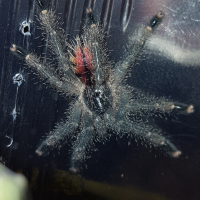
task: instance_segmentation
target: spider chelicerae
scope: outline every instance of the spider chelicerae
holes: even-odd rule
[[[66,119],[56,125],[54,129],[49,133],[47,137],[39,146],[36,152],[40,157],[49,152],[49,150],[56,147],[60,147],[63,142],[73,140],[73,144],[70,165],[71,172],[78,172],[82,163],[87,157],[91,148],[94,146],[95,141],[105,142],[112,133],[121,136],[127,135],[137,137],[146,141],[150,146],[161,147],[169,154],[173,157],[177,157],[182,153],[170,140],[166,138],[161,130],[150,125],[143,117],[152,115],[152,113],[170,114],[173,110],[177,110],[181,112],[189,113],[193,113],[193,106],[171,101],[164,98],[144,95],[133,87],[129,86],[126,81],[128,73],[134,65],[145,44],[161,21],[164,16],[162,11],[158,12],[149,22],[147,26],[141,29],[141,36],[134,41],[130,41],[130,44],[124,60],[113,65],[108,59],[107,52],[104,44],[105,36],[100,24],[95,22],[91,9],[87,9],[87,23],[84,28],[84,35],[76,37],[74,41],[66,43],[63,32],[58,27],[56,16],[52,10],[48,10],[44,8],[42,1],[37,0],[38,8],[38,18],[42,28],[48,35],[48,46],[53,55],[57,58],[58,67],[60,73],[57,74],[51,64],[46,62],[42,63],[37,56],[14,44],[10,50],[21,59],[25,61],[28,66],[38,72],[38,75],[47,82],[50,86],[66,96],[74,96],[73,100],[68,110]]]

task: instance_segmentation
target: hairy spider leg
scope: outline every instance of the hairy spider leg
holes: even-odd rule
[[[136,118],[138,113],[140,113],[144,112],[146,116],[151,115],[151,111],[154,111],[164,113],[168,112],[169,113],[173,110],[184,112],[188,114],[194,112],[193,105],[179,104],[181,103],[166,102],[166,99],[160,98],[156,98],[152,96],[133,95],[129,95],[128,90],[122,87],[120,88],[118,83],[120,79],[124,79],[126,74],[134,64],[135,61],[142,50],[146,42],[150,37],[153,29],[160,23],[164,15],[164,14],[161,10],[158,14],[151,19],[147,27],[143,29],[141,36],[133,45],[130,45],[130,50],[129,55],[124,62],[118,64],[116,69],[114,71],[114,76],[112,76],[112,84],[116,86],[114,90],[120,90],[123,95],[119,95],[118,106],[119,104],[118,110],[115,115],[115,123],[111,125],[112,129],[118,133],[134,135],[142,138],[155,147],[160,146],[164,147],[169,154],[174,157],[178,157],[181,153],[169,140],[164,137],[161,131],[154,128],[147,124],[143,120],[139,120],[135,119],[135,123],[133,124],[130,119]],[[134,87],[131,92],[135,92]]]
[[[74,68],[70,65],[70,60],[69,60],[67,55],[65,52],[66,47],[63,45],[66,44],[64,36],[64,34],[59,32],[58,28],[58,24],[57,19],[53,11],[44,9],[44,6],[39,6],[43,3],[41,1],[37,1],[40,9],[39,18],[40,23],[43,28],[49,36],[48,40],[49,44],[48,46],[49,46],[52,51],[55,55],[58,62],[59,68],[63,70],[66,76],[71,79],[76,80],[77,78],[74,72]]]
[[[10,49],[16,56],[26,62],[27,65],[38,72],[41,78],[46,80],[51,86],[51,87],[56,89],[60,92],[66,94],[71,94],[71,95],[77,92],[78,94],[79,92],[79,90],[77,88],[77,84],[81,84],[79,82],[75,82],[65,78],[62,81],[54,75],[54,73],[52,69],[48,63],[44,64],[42,64],[40,60],[33,54],[28,54],[28,51],[23,48],[13,44],[11,48]],[[72,93],[69,92],[71,91]]]
[[[77,128],[78,128],[80,121],[80,112],[82,112],[82,107],[81,103],[77,101],[71,108],[71,113],[65,122],[62,122],[56,126],[54,130],[49,133],[47,137],[39,146],[36,151],[36,153],[40,156],[47,154],[53,148],[55,148],[59,146],[63,146],[62,142],[63,140],[65,144],[68,140],[69,138],[73,137],[72,135]]]
[[[152,34],[151,34],[154,29],[160,24],[165,14],[161,11],[150,20],[148,25],[142,31],[141,37],[133,44],[129,46],[129,56],[121,63],[117,63],[115,71],[114,69],[114,74],[112,77],[114,81],[118,81],[124,78],[127,73],[131,68],[134,64],[134,63],[143,49],[145,44]],[[134,101],[131,105],[134,110],[141,109],[154,110],[152,109],[167,111],[175,110],[180,113],[183,114],[189,114],[194,112],[194,106],[192,105],[183,104],[178,102],[166,102],[162,99],[157,99],[155,102],[155,97],[149,97],[149,98],[153,98],[151,102],[148,98],[148,102],[145,104],[142,102],[146,99],[142,99],[140,98],[138,103]]]
[[[105,80],[104,80],[103,76],[103,72],[101,64],[100,59],[99,45],[97,37],[98,33],[97,32],[96,24],[94,20],[93,14],[91,9],[87,9],[88,16],[90,24],[91,24],[90,26],[92,30],[93,35],[92,36],[93,39],[92,44],[91,46],[92,50],[94,57],[93,55],[93,60],[95,68],[95,88],[98,92],[99,91],[101,86]]]
[[[165,114],[168,109],[170,113],[171,109],[171,106],[174,105],[170,102],[162,102],[166,104],[165,106],[160,102],[159,102],[159,99],[154,99],[151,96],[148,100],[151,98],[155,105],[153,107],[145,107],[148,105],[141,104],[140,99],[138,99],[134,101],[135,105],[137,105],[135,110],[133,109],[132,104],[129,108],[130,97],[128,93],[125,89],[121,88],[120,88],[123,93],[124,94],[120,96],[119,103],[119,108],[115,116],[115,122],[111,124],[112,129],[123,136],[125,134],[133,135],[138,138],[142,139],[152,146],[156,147],[160,147],[164,148],[169,155],[173,157],[177,157],[181,155],[181,151],[177,149],[177,147],[164,137],[163,132],[158,129],[156,129],[149,125],[144,121],[140,119],[140,120],[135,119],[134,124],[132,123],[131,119],[137,117],[136,113],[140,110],[144,111],[147,117],[148,115],[148,110],[161,109],[156,111],[163,111]],[[164,109],[165,107],[165,110],[161,110]],[[159,105],[158,102],[160,103]]]
[[[137,96],[139,95],[135,95],[133,99],[131,100],[130,104],[127,105],[126,108],[130,109],[134,112],[136,112],[140,110],[147,111],[158,111],[164,113],[169,113],[172,111],[174,111],[180,114],[190,114],[194,112],[194,106],[178,102],[173,102],[169,100],[167,102],[166,99],[161,97],[160,98],[153,96],[144,97],[143,95]]]
[[[111,103],[106,96],[110,96],[110,90],[108,86],[107,85],[108,81],[107,76],[109,76],[111,71],[109,71],[110,66],[106,61],[102,61],[105,56],[103,52],[104,50],[103,46],[99,43],[103,41],[100,40],[100,30],[99,26],[95,22],[91,7],[90,9],[87,9],[88,23],[90,29],[89,34],[90,34],[89,38],[90,42],[90,50],[92,54],[93,61],[92,61],[94,69],[93,70],[93,74],[94,78],[93,83],[93,97],[92,97],[95,109],[93,110],[99,114],[104,114],[106,111],[111,105]]]
[[[75,141],[72,149],[72,153],[70,165],[70,171],[74,172],[75,173],[79,171],[81,162],[86,159],[87,151],[89,149],[91,149],[94,133],[94,128],[91,116],[87,116],[91,114],[87,112],[84,112],[82,117],[83,121],[83,128],[81,132],[77,135],[77,137],[76,141]],[[89,147],[91,148],[88,148]]]
[[[144,140],[145,141],[151,146],[157,147],[161,147],[166,151],[168,155],[175,158],[180,156],[183,153],[168,139],[166,139],[162,132],[158,129],[156,129],[141,121],[137,121],[139,122],[137,123],[132,124],[131,121],[127,120],[126,123],[121,125],[123,129],[130,127],[130,130],[134,132],[132,133],[139,138]]]
[[[164,16],[164,14],[161,10],[160,12],[152,18],[147,26],[142,30],[141,37],[135,42],[131,45],[129,47],[129,51],[127,56],[123,62],[117,64],[115,68],[113,78],[114,76],[116,80],[119,81],[124,78],[128,71],[130,71],[132,66],[134,66],[136,60],[143,49],[145,44],[151,36],[152,35],[152,31],[159,25],[162,20]]]

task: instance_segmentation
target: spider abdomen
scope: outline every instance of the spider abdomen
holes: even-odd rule
[[[92,83],[91,79],[92,75],[93,66],[92,63],[92,54],[90,52],[89,48],[85,47],[81,48],[82,47],[79,47],[74,51],[75,57],[71,57],[71,61],[76,65],[75,70],[76,75],[80,78],[81,82],[85,84],[86,85],[91,85]]]

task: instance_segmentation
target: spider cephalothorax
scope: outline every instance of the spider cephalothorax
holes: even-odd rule
[[[140,37],[135,41],[130,42],[129,49],[123,61],[117,63],[113,66],[109,60],[104,45],[104,41],[105,35],[99,25],[95,22],[91,9],[87,9],[88,23],[84,29],[84,33],[81,37],[76,37],[74,42],[66,42],[62,35],[57,28],[57,24],[55,15],[53,11],[44,9],[40,0],[36,0],[39,6],[39,21],[43,29],[48,35],[49,48],[52,54],[56,56],[59,70],[63,72],[62,77],[56,76],[50,63],[43,63],[34,55],[29,53],[22,48],[15,45],[11,48],[14,54],[24,60],[28,66],[35,69],[41,77],[47,81],[51,87],[55,88],[60,92],[66,96],[70,95],[75,97],[68,111],[68,115],[66,120],[56,125],[55,129],[51,131],[45,140],[41,143],[36,152],[40,156],[44,154],[54,147],[60,147],[61,143],[71,138],[75,138],[72,149],[71,164],[71,171],[76,172],[79,170],[81,162],[87,157],[87,153],[94,144],[95,141],[104,141],[110,137],[110,134],[122,135],[128,135],[141,138],[151,145],[157,147],[163,147],[167,153],[174,157],[178,157],[181,153],[164,135],[161,130],[153,127],[145,120],[140,116],[151,116],[154,112],[164,114],[176,110],[187,113],[193,113],[193,106],[179,103],[175,103],[165,98],[159,98],[152,96],[146,96],[133,87],[129,86],[126,82],[126,76],[128,71],[130,71],[146,42],[152,34],[152,32],[161,21],[164,15],[161,11],[152,18],[147,26],[142,28]],[[68,52],[65,51],[66,47],[67,44]]]

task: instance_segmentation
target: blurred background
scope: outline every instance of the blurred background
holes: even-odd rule
[[[35,154],[35,150],[42,138],[59,122],[63,119],[70,100],[60,96],[57,92],[53,91],[41,82],[38,77],[27,68],[25,64],[11,54],[10,48],[13,43],[23,47],[34,53],[48,57],[49,53],[42,38],[42,32],[36,16],[35,0],[0,0],[0,89],[0,161],[12,170],[23,174],[27,177],[32,191],[33,199],[47,200],[78,199],[106,199],[147,199],[200,200],[200,115],[199,109],[200,96],[200,0],[117,0],[47,0],[43,2],[48,8],[52,8],[59,17],[59,22],[63,22],[60,28],[64,28],[66,39],[71,40],[77,35],[81,35],[86,21],[85,11],[89,6],[93,9],[95,18],[102,24],[105,32],[109,58],[114,63],[124,59],[126,48],[130,40],[139,37],[138,30],[142,25],[147,25],[152,16],[162,10],[165,14],[163,21],[155,31],[133,69],[128,80],[129,84],[147,94],[152,94],[158,97],[169,97],[179,102],[195,105],[195,112],[190,115],[175,115],[164,118],[155,115],[149,120],[164,131],[172,142],[182,151],[182,155],[176,159],[171,158],[159,149],[145,147],[140,140],[135,142],[135,138],[118,138],[114,136],[105,144],[97,143],[98,152],[91,152],[91,158],[85,161],[80,175],[73,175],[68,173],[70,157],[70,146],[66,144],[61,150],[54,149],[47,157],[39,157]],[[21,80],[21,84],[12,82],[15,75],[15,80]]]

